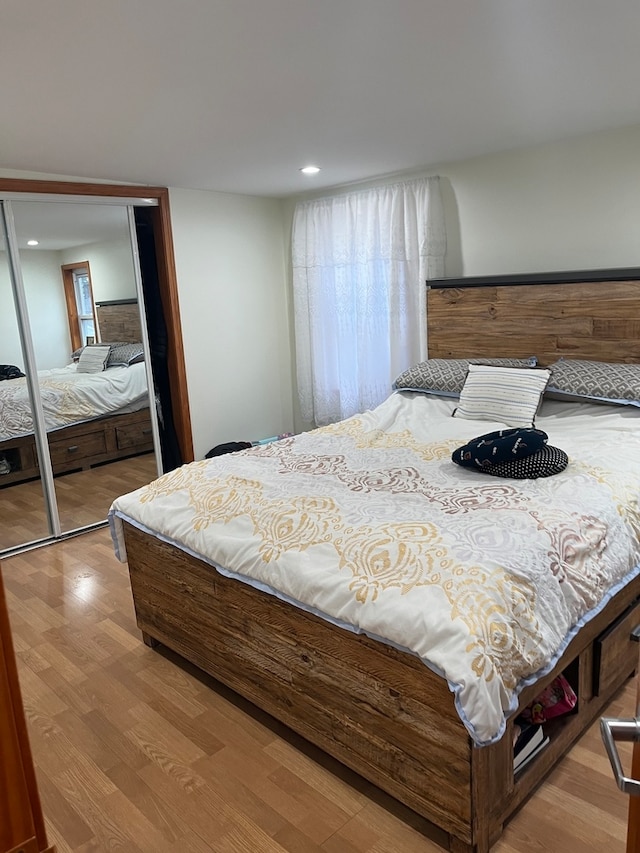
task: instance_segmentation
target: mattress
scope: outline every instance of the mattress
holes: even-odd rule
[[[201,558],[222,574],[252,585],[349,630],[359,632],[418,656],[424,664],[447,680],[461,719],[478,746],[496,741],[504,731],[506,717],[517,707],[520,690],[551,670],[577,631],[639,572],[640,552],[640,411],[583,404],[546,405],[536,425],[548,433],[550,443],[568,452],[570,462],[561,474],[533,480],[506,480],[454,465],[450,456],[457,446],[505,424],[451,418],[456,401],[401,391],[370,412],[277,443],[186,465],[115,501],[108,515],[117,555],[126,561],[122,520]]]
[[[107,415],[135,411],[148,405],[146,370],[143,362],[124,367],[112,367],[97,373],[81,373],[77,371],[77,364],[73,363],[63,368],[37,372],[46,428],[50,431]],[[31,434],[34,430],[31,405],[26,377],[0,382],[0,441]]]

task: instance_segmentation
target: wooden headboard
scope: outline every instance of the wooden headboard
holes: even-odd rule
[[[428,282],[427,305],[428,348],[429,358],[498,357],[522,357],[536,355],[540,365],[548,365],[561,357],[623,362],[640,362],[640,269],[557,273],[438,280]]]
[[[142,342],[141,324],[139,312],[139,306],[137,300],[126,299],[101,302],[96,302],[96,310],[100,341],[109,342],[119,341],[126,342]]]

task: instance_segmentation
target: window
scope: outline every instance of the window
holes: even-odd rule
[[[74,264],[67,264],[62,266],[62,271],[72,347],[72,351],[88,343],[97,341],[97,329],[90,272],[88,261]]]
[[[292,236],[292,260],[298,393],[302,420],[320,426],[379,405],[391,392],[393,379],[402,371],[426,357],[426,279],[443,275],[446,244],[439,178],[429,177],[301,202],[295,208]]]

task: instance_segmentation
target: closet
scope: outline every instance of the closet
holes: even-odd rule
[[[0,402],[0,515],[6,523],[0,526],[0,555],[57,539],[103,524],[111,501],[123,491],[134,489],[193,457],[167,189],[160,188],[5,180],[0,179],[0,352]],[[101,353],[107,353],[106,369],[91,363]]]

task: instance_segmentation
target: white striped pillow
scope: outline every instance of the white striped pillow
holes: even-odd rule
[[[95,373],[105,371],[106,364],[110,351],[110,346],[91,345],[85,347],[80,355],[77,368],[77,373]]]
[[[468,374],[460,395],[459,405],[454,412],[454,416],[460,418],[501,423],[513,427],[531,427],[550,376],[550,371],[546,369],[520,369],[470,365]]]

